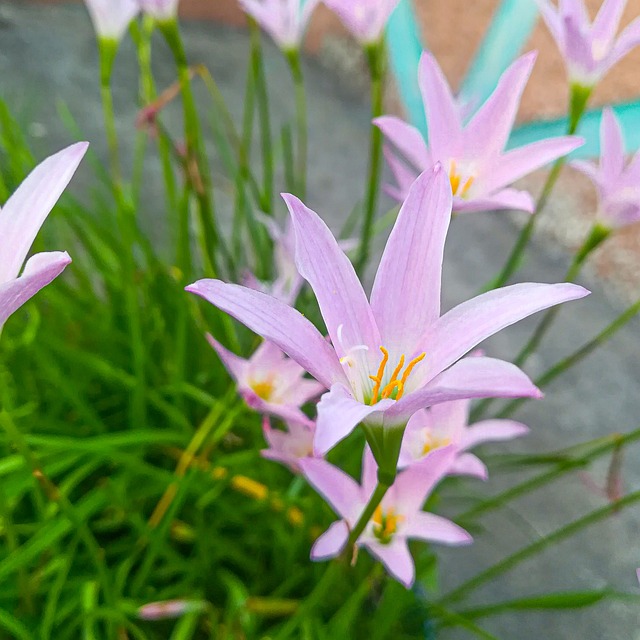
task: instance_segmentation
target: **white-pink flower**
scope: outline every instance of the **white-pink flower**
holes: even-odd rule
[[[339,17],[345,26],[360,43],[366,46],[375,44],[382,38],[387,22],[401,0],[323,0],[324,4]]]
[[[239,0],[241,8],[256,20],[260,25],[273,39],[282,50],[299,49],[307,27],[312,15],[320,0]]]
[[[140,11],[140,7],[137,0],[85,0],[85,2],[95,30],[99,38],[114,40],[118,42],[122,39],[130,23]]]
[[[20,274],[23,264],[39,230],[73,176],[88,147],[88,143],[82,142],[71,146],[48,158],[34,169],[0,210],[0,236],[2,243],[0,254],[0,328],[8,317],[41,289],[58,276],[71,261],[67,252],[52,252],[36,254],[29,259]]]
[[[287,430],[274,429],[271,425],[269,417],[263,416],[263,433],[269,447],[261,451],[262,456],[268,459],[279,462],[287,466],[296,474],[300,473],[300,460],[313,456],[313,444],[315,425],[312,421],[301,422],[294,420],[285,420]]]
[[[304,377],[305,372],[303,368],[288,357],[272,342],[264,341],[249,359],[244,359],[230,352],[211,336],[207,334],[208,340],[237,384],[238,391],[249,407],[261,413],[275,416],[291,421],[310,424],[310,419],[301,411],[301,407],[324,391],[325,387],[319,383]]]
[[[445,476],[455,456],[454,450],[449,447],[432,452],[425,460],[400,472],[355,544],[364,547],[383,564],[389,573],[407,588],[413,584],[415,577],[415,568],[407,543],[408,538],[451,545],[462,545],[472,542],[471,536],[456,524],[440,516],[421,511],[425,501],[439,481]],[[328,559],[341,553],[348,541],[350,530],[354,528],[365,508],[377,485],[377,467],[371,451],[366,447],[363,460],[361,485],[357,484],[353,478],[324,460],[310,458],[299,461],[303,474],[309,482],[328,502],[341,519],[330,526],[328,530],[317,539],[311,551],[311,559],[316,560]]]
[[[469,449],[486,442],[510,440],[526,434],[529,430],[526,425],[511,420],[491,419],[468,425],[470,404],[470,400],[460,400],[433,406],[418,412],[409,420],[403,440],[399,463],[401,467],[408,466],[422,460],[432,451],[445,447],[452,447],[455,453],[449,473],[475,476],[483,479],[487,479],[487,469],[483,462],[476,456],[468,452]]]
[[[587,87],[592,87],[619,61],[640,43],[640,18],[631,23],[620,35],[616,37],[620,21],[628,0],[604,0],[596,18],[591,22],[584,0],[560,0],[557,7],[548,0],[536,0],[543,18],[563,57],[571,82]]]
[[[177,17],[179,0],[138,0],[141,8],[145,13],[160,21],[166,21],[175,19]]]

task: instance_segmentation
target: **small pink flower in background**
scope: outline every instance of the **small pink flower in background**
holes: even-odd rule
[[[363,45],[371,45],[377,43],[382,38],[387,22],[401,0],[323,0],[324,4],[339,17],[351,34]]]
[[[302,422],[291,420],[286,420],[287,431],[275,429],[271,426],[269,419],[266,415],[263,419],[263,433],[268,445],[267,449],[261,451],[262,457],[285,464],[295,473],[299,475],[300,471],[299,461],[305,458],[313,457],[314,424],[308,421]]]
[[[244,12],[252,16],[271,37],[282,50],[299,49],[307,27],[312,15],[320,0],[239,0],[240,5]]]
[[[138,0],[85,0],[95,31],[99,38],[114,40],[118,42],[122,39],[129,25],[139,12],[140,8]]]
[[[73,145],[48,158],[34,169],[0,210],[0,328],[11,314],[61,273],[71,260],[67,252],[50,252],[36,254],[29,259],[20,275],[23,264],[39,230],[73,176],[88,147],[88,143],[82,142]]]
[[[627,0],[604,0],[597,16],[592,24],[584,0],[560,0],[557,7],[548,0],[536,0],[542,16],[564,59],[567,68],[570,81],[585,87],[592,87],[619,61],[640,43],[640,19],[636,19],[616,38],[617,33]]]
[[[465,530],[443,517],[422,511],[422,507],[433,489],[449,470],[455,456],[453,448],[449,447],[432,452],[422,461],[399,473],[393,485],[388,491],[356,544],[364,547],[381,562],[392,576],[408,588],[413,584],[415,577],[415,567],[406,542],[410,538],[450,545],[461,545],[471,543],[473,539]],[[353,478],[324,460],[311,458],[300,461],[303,474],[309,482],[327,501],[333,509],[342,519],[334,523],[314,543],[311,553],[312,560],[322,560],[337,556],[344,548],[348,540],[350,530],[354,527],[373,493],[377,483],[377,467],[371,451],[366,447],[363,460],[361,485],[357,484]]]
[[[290,421],[310,424],[310,420],[299,408],[319,395],[326,388],[318,382],[304,378],[304,369],[294,361],[290,359],[274,344],[267,341],[263,342],[249,359],[244,359],[230,352],[207,333],[207,339],[216,352],[238,386],[238,391],[249,407],[260,413],[272,415]]]
[[[438,165],[417,178],[399,214],[384,251],[369,301],[351,263],[323,221],[292,195],[284,195],[296,229],[296,265],[314,291],[331,340],[327,341],[308,319],[279,300],[247,288],[210,279],[198,281],[186,288],[228,313],[279,347],[330,391],[319,402],[315,441],[315,453],[324,454],[362,423],[370,440],[397,441],[396,458],[384,463],[395,467],[402,433],[410,417],[422,408],[453,400],[482,397],[541,397],[541,393],[521,370],[509,363],[488,357],[462,357],[494,333],[538,311],[589,294],[584,288],[571,284],[518,284],[489,292],[463,303],[441,316],[440,295],[444,245],[451,215],[451,190],[447,176]],[[379,463],[382,450],[373,450]]]
[[[138,0],[141,8],[145,13],[160,21],[167,21],[177,18],[179,0]]]
[[[210,605],[205,601],[183,600],[171,600],[167,601],[154,602],[144,605],[138,609],[137,616],[143,620],[154,621],[178,618],[189,613],[202,612],[208,609]]]
[[[598,192],[599,200],[597,219],[600,224],[609,229],[616,229],[640,221],[640,151],[627,163],[625,154],[623,137],[619,122],[611,109],[607,107],[603,113],[600,130],[601,152],[599,165],[586,161],[574,161],[570,165],[588,176],[594,183]]]
[[[402,467],[410,465],[422,460],[432,451],[445,447],[452,447],[456,454],[448,473],[474,476],[484,479],[488,476],[487,469],[480,459],[466,451],[473,447],[486,442],[510,440],[528,433],[528,427],[518,422],[500,419],[484,420],[468,427],[470,400],[460,400],[453,402],[440,404],[418,412],[410,419],[404,436],[399,463]]]
[[[516,60],[503,74],[496,89],[465,126],[461,111],[441,70],[433,56],[425,51],[422,57],[419,69],[419,81],[425,108],[429,138],[429,146],[416,128],[393,116],[384,116],[374,120],[390,145],[384,154],[398,186],[388,189],[389,195],[399,201],[404,200],[413,181],[419,173],[439,162],[448,174],[453,194],[453,212],[460,213],[512,209],[533,212],[535,202],[529,193],[508,188],[513,182],[567,154],[583,144],[583,139],[571,136],[551,138],[508,151],[504,151],[514,123],[521,97],[536,59],[536,52],[531,52]]]

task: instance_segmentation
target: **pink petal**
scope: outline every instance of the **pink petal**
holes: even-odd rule
[[[559,0],[559,9],[563,17],[570,17],[580,28],[588,27],[590,22],[588,13],[583,0]]]
[[[425,109],[429,139],[429,148],[433,161],[448,161],[461,140],[462,130],[457,105],[450,88],[443,74],[434,57],[429,52],[423,52],[419,67],[419,82]]]
[[[558,13],[553,5],[547,0],[536,0],[541,16],[559,48],[562,50],[564,46],[563,26]]]
[[[603,43],[604,45],[609,44],[614,41],[627,1],[628,0],[604,0],[592,26],[592,36],[594,41]]]
[[[234,317],[255,332],[274,343],[327,388],[337,381],[344,381],[345,377],[335,352],[310,321],[297,311],[280,301],[265,294],[237,285],[227,284],[217,280],[208,279],[199,281],[186,287],[187,291],[194,293]]]
[[[606,63],[608,68],[612,67],[629,53],[633,49],[640,44],[640,18],[637,18],[622,31],[615,44],[612,52],[609,58],[607,58]]]
[[[527,192],[513,189],[502,189],[492,194],[473,198],[467,200],[459,197],[454,197],[453,206],[453,211],[457,214],[462,214],[489,211],[508,210],[525,211],[529,213],[533,213],[535,206],[535,202],[531,195]]]
[[[570,166],[576,170],[582,173],[592,180],[594,183],[598,184],[599,180],[599,170],[598,166],[589,161],[577,160],[571,162]]]
[[[374,541],[368,541],[364,544],[370,552],[373,555],[383,564],[388,573],[408,589],[412,586],[415,579],[415,566],[405,540],[396,536],[390,543],[385,545]]]
[[[450,474],[453,475],[461,475],[475,477],[485,481],[488,477],[488,471],[484,463],[475,455],[468,453],[463,453],[458,456],[451,467]]]
[[[421,133],[418,129],[393,116],[383,116],[378,118],[374,119],[373,124],[377,126],[382,132],[388,142],[410,163],[420,172],[430,167],[433,163],[431,160],[428,150]]]
[[[507,441],[525,435],[529,432],[529,428],[522,423],[510,420],[494,419],[479,422],[471,426],[466,429],[462,439],[461,446],[465,449],[469,449],[485,442],[500,441]]]
[[[319,561],[338,556],[343,550],[348,541],[349,533],[349,529],[347,523],[343,520],[332,523],[329,527],[315,542],[311,550],[311,559],[315,561]]]
[[[296,234],[296,264],[300,273],[310,284],[314,291],[333,344],[340,357],[347,355],[349,349],[355,346],[366,345],[372,357],[377,359],[380,343],[380,335],[370,306],[361,284],[350,261],[341,249],[331,232],[319,216],[309,209],[297,198],[288,194],[282,194],[291,214]],[[356,360],[361,359],[368,363],[369,354],[361,350],[352,355]]]
[[[619,122],[610,107],[606,107],[603,112],[600,130],[601,149],[600,156],[600,164],[601,178],[604,184],[611,186],[621,175],[624,169],[625,160],[624,143],[622,132]]]
[[[474,147],[478,150],[480,158],[491,158],[501,153],[507,142],[513,126],[522,94],[527,83],[536,60],[537,52],[533,51],[518,58],[502,75],[494,92],[471,120],[464,131],[465,138],[473,142]]]
[[[488,292],[462,303],[445,314],[428,329],[423,338],[421,350],[426,352],[427,356],[420,370],[427,380],[442,371],[487,338],[508,326],[537,312],[560,303],[581,298],[590,293],[581,286],[566,283],[556,284],[521,283]]]
[[[34,255],[28,260],[22,275],[18,278],[10,280],[0,285],[0,328],[4,324],[8,317],[44,287],[57,277],[72,260],[66,252],[48,252]]]
[[[461,360],[439,375],[425,386],[405,396],[386,412],[385,416],[398,419],[407,418],[420,409],[440,403],[469,398],[497,397],[508,398],[526,397],[539,398],[543,395],[525,374],[513,364],[498,359],[469,357]]]
[[[585,32],[588,27],[585,28],[575,16],[564,14],[563,20],[565,35],[565,53],[569,68],[574,80],[587,84],[593,84],[595,79],[591,77],[596,72],[596,64],[594,59],[591,39]]]
[[[584,144],[584,139],[576,136],[566,136],[562,137],[551,138],[529,144],[507,152],[497,160],[490,172],[482,176],[482,187],[484,192],[491,192],[502,189],[532,172],[545,166],[551,162],[570,153]]]
[[[393,400],[385,399],[372,406],[364,404],[354,399],[346,388],[340,384],[335,384],[329,392],[323,395],[317,407],[318,412],[314,445],[315,455],[323,455],[351,433],[360,422],[372,414],[381,412],[394,404]]]
[[[212,334],[206,333],[206,338],[210,345],[215,350],[225,367],[236,382],[242,380],[245,376],[246,371],[248,367],[248,361],[234,354],[228,350],[211,335]]]
[[[429,411],[431,415],[431,421],[435,428],[439,430],[446,431],[450,436],[453,443],[460,443],[463,433],[465,433],[468,422],[471,401],[467,399],[434,405]]]
[[[365,445],[362,464],[361,482],[362,492],[365,497],[368,497],[372,495],[377,485],[377,472],[378,468],[372,452],[369,446]]]
[[[305,458],[298,462],[303,475],[316,491],[324,497],[336,514],[350,522],[354,522],[364,506],[361,497],[361,490],[356,481],[340,469],[322,459],[314,458]]]
[[[412,538],[454,546],[470,544],[473,540],[469,533],[451,521],[435,514],[422,512],[416,514],[411,520],[406,529],[406,536]]]
[[[397,350],[413,356],[420,336],[440,315],[440,306],[442,267],[445,241],[450,221],[452,199],[450,183],[447,175],[438,163],[435,168],[425,171],[414,183],[405,202],[402,207],[383,254],[371,293],[371,307],[382,336],[382,342],[387,348]]]
[[[392,199],[400,203],[404,202],[414,181],[417,177],[417,171],[409,167],[406,162],[393,152],[388,144],[383,147],[383,154],[387,164],[396,182],[396,186],[389,184],[384,186],[385,193]]]
[[[51,156],[38,165],[27,177],[9,199],[0,211],[0,233],[3,249],[0,255],[0,283],[16,278],[35,238],[42,225],[73,176],[88,147],[88,143],[82,142],[73,145]]]

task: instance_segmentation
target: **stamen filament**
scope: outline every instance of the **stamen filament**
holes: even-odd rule
[[[372,393],[371,406],[375,403],[377,398],[384,373],[385,368],[389,358],[389,354],[388,350],[384,347],[380,345],[380,350],[383,354],[383,358],[381,362],[376,376],[369,376],[371,380],[375,382],[375,385]]]

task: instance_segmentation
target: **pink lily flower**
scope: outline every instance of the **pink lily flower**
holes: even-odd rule
[[[528,433],[529,429],[526,425],[511,420],[497,419],[484,420],[468,426],[470,404],[470,400],[459,400],[454,402],[444,403],[416,412],[408,422],[404,437],[398,466],[408,466],[422,460],[431,452],[446,447],[452,447],[456,454],[448,473],[456,475],[468,475],[485,479],[489,476],[486,467],[478,457],[467,451],[473,447],[486,442],[510,440]]]
[[[415,539],[455,546],[472,543],[472,538],[466,531],[449,520],[435,514],[423,512],[422,507],[429,495],[451,466],[455,453],[451,447],[432,452],[422,461],[399,473],[393,485],[387,492],[372,518],[356,542],[357,546],[365,547],[374,557],[380,561],[391,575],[407,588],[411,587],[415,579],[415,567],[407,543],[407,539]],[[311,560],[325,560],[336,556],[341,553],[348,541],[350,530],[354,528],[373,493],[377,483],[377,467],[373,456],[367,446],[363,457],[361,485],[357,484],[353,478],[324,460],[308,458],[300,461],[303,474],[311,485],[325,498],[332,508],[342,519],[333,523],[315,542],[311,551]]]
[[[519,58],[503,74],[495,91],[465,126],[457,103],[443,74],[434,57],[425,51],[421,59],[419,69],[419,81],[424,103],[429,135],[428,147],[419,131],[414,127],[393,116],[384,116],[374,120],[395,152],[388,148],[385,154],[398,186],[389,190],[389,195],[399,201],[404,200],[413,181],[419,173],[439,162],[448,173],[453,195],[453,212],[466,213],[506,209],[524,210],[531,213],[534,209],[534,201],[529,193],[508,188],[515,181],[583,145],[583,139],[571,136],[551,138],[504,152],[516,116],[521,97],[538,54],[531,52]]]
[[[151,16],[157,20],[162,22],[169,21],[176,19],[178,14],[178,8],[179,0],[139,0],[140,7],[146,14]]]
[[[382,37],[387,23],[401,0],[323,0],[324,4],[337,15],[351,34],[364,46],[375,45]]]
[[[286,420],[287,431],[272,428],[268,416],[263,417],[263,433],[269,447],[261,451],[262,457],[281,463],[290,468],[293,473],[297,474],[301,473],[299,462],[303,459],[313,456],[313,444],[315,425],[312,421],[299,422],[294,420]]]
[[[312,15],[320,0],[239,0],[240,5],[244,12],[253,17],[283,51],[299,49],[307,27]]]
[[[0,236],[3,248],[0,254],[0,329],[4,324],[7,318],[41,289],[55,279],[72,260],[66,252],[54,252],[40,253],[30,257],[20,275],[24,261],[39,230],[74,174],[88,147],[88,143],[82,142],[71,146],[46,159],[34,169],[0,210]]]
[[[635,20],[616,38],[620,21],[628,0],[604,0],[595,20],[591,23],[587,9],[583,0],[560,0],[557,8],[548,0],[536,0],[542,16],[563,57],[567,68],[570,81],[584,87],[592,87],[619,61],[640,43],[640,19]]]
[[[438,165],[417,178],[404,203],[388,241],[368,300],[352,265],[323,221],[292,195],[283,195],[292,216],[296,234],[296,263],[301,274],[313,288],[332,343],[328,342],[306,317],[284,303],[262,293],[212,279],[200,280],[186,288],[228,313],[279,347],[329,390],[319,402],[315,442],[316,453],[325,453],[363,422],[370,443],[379,440],[383,449],[398,445],[388,464],[395,471],[402,433],[410,417],[421,408],[463,398],[492,397],[542,397],[528,377],[512,364],[486,357],[461,358],[494,333],[542,309],[589,294],[584,288],[571,284],[519,284],[488,292],[460,305],[440,317],[440,290],[444,244],[451,216],[452,195],[447,175]],[[373,452],[380,464],[381,448]]]
[[[640,151],[627,163],[626,161],[623,136],[618,119],[610,108],[605,108],[600,126],[601,154],[599,165],[588,161],[574,161],[570,165],[580,171],[592,180],[596,187],[599,198],[599,203],[597,221],[608,230],[615,229],[640,221]]]
[[[244,359],[230,352],[208,333],[207,339],[218,355],[237,385],[239,393],[249,407],[260,413],[272,415],[287,421],[311,424],[310,419],[301,411],[300,407],[321,394],[325,387],[316,381],[304,378],[305,370],[284,354],[274,343],[267,341],[263,342],[249,359]]]
[[[122,39],[129,25],[139,12],[140,8],[137,0],[85,0],[86,5],[96,33],[99,38],[111,40],[118,42]]]

